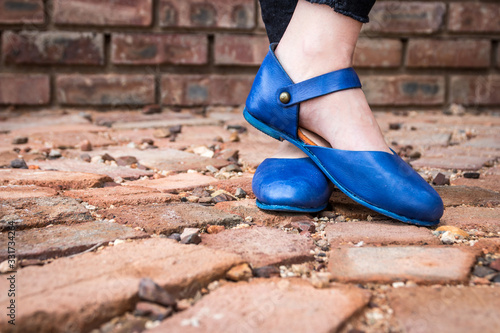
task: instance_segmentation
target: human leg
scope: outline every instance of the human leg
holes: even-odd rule
[[[405,222],[426,225],[435,225],[443,213],[443,204],[437,193],[407,164],[388,148],[363,94],[358,77],[352,68],[352,57],[361,26],[360,22],[331,10],[329,6],[308,3],[304,0],[299,0],[292,18],[279,44],[272,46],[257,75],[251,92],[246,102],[245,117],[250,123],[262,131],[277,139],[289,141],[305,152],[337,187],[354,200],[378,212]],[[303,129],[319,135],[319,139]]]
[[[276,49],[276,56],[285,70],[294,82],[300,82],[325,73],[344,68],[352,67],[352,60],[362,23],[344,15],[331,10],[327,5],[312,4],[304,0],[299,0],[296,9],[288,27]],[[361,89],[352,89],[328,95],[302,103],[299,121],[301,126],[318,134],[329,142],[332,147],[347,150],[376,150],[390,152],[386,144],[382,134]]]

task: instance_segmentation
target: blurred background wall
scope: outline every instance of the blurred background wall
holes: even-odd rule
[[[156,104],[165,108],[196,108],[203,113],[210,106],[238,106],[243,104],[259,65],[267,51],[268,42],[256,0],[0,0],[1,57],[0,66],[0,110],[37,110],[50,108],[93,109],[101,110],[120,109],[139,109]],[[500,110],[500,1],[449,0],[437,1],[379,1],[372,10],[370,23],[365,25],[355,56],[355,65],[361,77],[368,99],[375,110],[435,110],[449,112]]]

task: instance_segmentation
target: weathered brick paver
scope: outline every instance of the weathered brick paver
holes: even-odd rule
[[[231,226],[243,221],[239,216],[218,211],[210,207],[205,207],[199,204],[181,203],[179,204],[155,204],[139,206],[125,206],[109,209],[103,212],[103,216],[110,219],[114,219],[119,223],[142,228],[148,233],[169,234],[176,232],[180,232],[185,228],[202,228],[209,224]]]
[[[135,169],[125,166],[109,165],[102,163],[89,163],[77,160],[69,159],[61,159],[59,160],[35,161],[28,164],[36,165],[42,170],[53,170],[69,172],[89,173],[101,175],[105,175],[113,179],[120,177],[123,179],[134,180],[144,176],[149,176],[153,175],[153,171]]]
[[[92,220],[90,213],[85,207],[76,200],[72,198],[58,197],[37,197],[33,198],[23,198],[11,200],[3,200],[0,204],[0,230],[4,230],[9,228],[9,222],[15,222],[16,228],[21,229],[46,226],[50,224],[65,224],[70,225],[78,223],[85,222]]]
[[[220,159],[203,157],[195,154],[173,149],[147,149],[149,150],[125,149],[120,147],[116,149],[110,149],[103,151],[96,151],[90,152],[91,156],[99,155],[107,153],[113,156],[132,156],[136,157],[139,163],[149,168],[170,171],[186,171],[190,169],[199,170],[205,170],[206,166],[211,165],[218,168],[228,165],[231,162]]]
[[[0,186],[0,199],[10,200],[28,198],[45,197],[49,197],[54,196],[58,193],[55,189],[46,187],[41,187],[33,185],[8,185],[6,186]]]
[[[289,224],[293,221],[306,220],[310,220],[310,216],[299,214],[278,212],[266,211],[260,210],[256,205],[254,199],[245,199],[247,200],[233,201],[229,201],[217,203],[214,207],[215,209],[229,213],[238,215],[243,218],[252,217],[252,222],[258,225],[269,226],[284,226]]]
[[[228,192],[233,193],[239,188],[243,189],[251,199],[255,198],[252,191],[252,175],[243,175],[245,176],[232,178],[228,180],[224,180],[217,183],[213,185],[215,188],[224,190]]]
[[[451,207],[446,209],[440,223],[442,225],[450,225],[467,229],[477,229],[492,232],[500,232],[500,207],[489,208],[483,207]]]
[[[121,240],[139,238],[148,236],[144,233],[115,223],[107,222],[86,222],[74,226],[60,225],[38,229],[31,229],[23,231],[18,231],[15,238],[18,245],[16,251],[18,259],[37,259],[42,260],[50,258],[65,256],[81,252],[99,244],[106,244],[117,239]],[[7,238],[0,239],[0,262],[7,259],[8,252]]]
[[[48,110],[19,114],[10,107],[0,121],[0,270],[7,278],[8,221],[16,221],[15,247],[18,260],[16,276],[16,327],[7,324],[8,317],[0,317],[0,332],[90,332],[99,333],[149,331],[289,331],[396,332],[485,331],[500,326],[493,319],[497,313],[497,263],[500,252],[500,206],[498,129],[500,118],[494,115],[474,115],[454,104],[448,110],[425,113],[411,111],[379,112],[375,113],[388,143],[430,183],[441,172],[452,185],[434,186],[443,198],[446,210],[439,226],[458,226],[465,238],[445,246],[435,228],[418,227],[393,221],[354,202],[335,189],[326,211],[319,214],[274,213],[257,209],[251,183],[256,167],[280,145],[252,127],[242,117],[242,107],[224,107],[223,98],[240,104],[252,80],[249,72],[224,81],[222,75],[174,75],[167,69],[161,78],[170,88],[156,97],[168,103],[179,101],[197,105],[188,110],[161,105],[147,105],[142,111]],[[443,103],[446,96],[456,97],[441,73],[429,75],[368,77],[367,92],[378,103]],[[164,287],[179,301],[176,307],[158,310],[158,305],[138,295],[139,280],[148,277]],[[111,77],[101,82],[105,90],[81,92],[71,98],[88,95],[95,104],[127,102],[127,97]],[[382,30],[391,33],[407,14],[417,26],[431,17],[418,14],[418,8],[406,5],[389,14],[392,4],[379,7],[388,15],[395,15]],[[396,58],[377,60],[376,66],[400,66],[406,52],[398,38],[389,36]],[[64,82],[74,92],[73,71],[54,77],[56,86],[36,87],[35,95],[50,88],[49,98],[63,91],[57,85]],[[153,25],[164,25],[173,12],[165,0]],[[116,10],[129,16],[131,8],[142,8],[148,1],[133,5],[126,1],[116,1]],[[211,8],[188,2],[198,12],[193,19],[208,19]],[[480,104],[496,101],[490,91],[487,95],[462,97]],[[391,97],[374,83],[390,81],[397,94]],[[22,158],[32,170],[11,169],[11,161]],[[254,6],[253,1],[243,0],[223,5],[242,13],[239,3]],[[172,316],[153,323],[155,314],[146,314],[152,308]],[[369,38],[364,53],[379,49],[388,53]],[[132,88],[140,81],[124,81],[124,89],[136,94]],[[122,24],[107,16],[106,21],[89,23],[108,25]],[[7,294],[0,291],[0,306],[7,307]],[[145,54],[129,54],[137,63],[144,61]],[[236,53],[231,61],[245,63],[249,60]],[[154,100],[151,88],[139,101]],[[481,80],[471,75],[466,84],[481,84]],[[130,63],[126,72],[135,77],[138,73]],[[96,79],[97,67],[83,76]],[[0,289],[7,290],[8,280],[1,278]],[[86,6],[82,0],[70,0],[74,6]],[[197,103],[222,103],[201,108]],[[152,88],[152,71],[145,82]],[[451,85],[460,85],[458,79],[452,76]],[[433,284],[432,289],[414,285]],[[60,9],[69,5],[53,2]],[[56,62],[60,55],[47,55]],[[463,91],[474,92],[473,85]],[[112,36],[118,27],[110,27]]]
[[[439,239],[433,235],[429,229],[405,224],[394,221],[361,221],[359,222],[341,222],[333,224],[329,224],[325,229],[327,239],[332,246],[340,245],[357,244],[360,242],[367,245],[440,245]]]
[[[500,153],[495,150],[467,147],[461,146],[434,147],[426,151],[420,151],[423,155],[421,158],[411,162],[411,165],[416,168],[428,167],[432,168],[445,169],[470,170],[478,170],[487,165],[491,165],[492,162],[498,159]]]
[[[0,185],[36,185],[54,188],[59,190],[70,189],[81,189],[98,187],[102,187],[105,182],[111,182],[114,180],[107,176],[87,173],[48,171],[32,170],[9,169],[0,170]]]
[[[339,281],[350,282],[389,282],[410,280],[419,283],[452,283],[465,282],[475,259],[475,253],[468,249],[449,247],[360,247],[335,249],[331,250],[329,269],[335,279]]]
[[[406,332],[411,333],[438,332],[481,332],[496,333],[500,327],[500,287],[475,288],[443,287],[438,288],[420,287],[418,288],[400,288],[392,290],[389,295],[390,304],[394,311],[394,315]]]
[[[4,151],[0,152],[0,168],[10,167],[11,161],[18,158],[19,154],[16,154],[15,152],[8,150],[6,151]]]
[[[474,248],[485,253],[496,253],[500,252],[500,238],[483,238],[479,240],[474,244]]]
[[[181,245],[172,240],[156,238],[116,245],[95,253],[88,253],[72,258],[63,258],[42,267],[27,267],[17,272],[17,288],[22,291],[16,299],[20,306],[17,313],[16,326],[8,325],[6,316],[0,317],[0,329],[4,332],[85,332],[97,327],[100,323],[131,310],[136,300],[140,278],[149,277],[162,287],[167,289],[174,295],[191,295],[213,280],[223,276],[231,267],[242,262],[241,258],[236,255],[192,245]],[[0,279],[1,290],[8,290],[8,280]],[[0,303],[3,307],[8,301],[6,292],[0,296]]]
[[[167,177],[154,180],[139,180],[125,184],[125,185],[136,186],[142,186],[152,188],[158,190],[162,192],[171,192],[192,189],[196,187],[204,187],[215,183],[219,181],[215,178],[210,176],[206,176],[198,173],[182,173],[177,175],[167,176]]]
[[[291,331],[298,332],[334,332],[353,314],[368,303],[370,293],[357,288],[344,287],[327,289],[315,289],[306,282],[298,280],[262,280],[249,283],[243,282],[223,287],[208,296],[190,309],[167,320],[150,332],[279,332]]]
[[[411,163],[413,167],[419,168],[424,167],[429,167],[443,169],[475,170],[478,170],[484,166],[488,162],[492,161],[492,158],[487,156],[475,156],[453,155],[444,155],[447,157],[441,156],[425,156],[422,158]]]
[[[211,248],[218,249],[238,254],[255,267],[271,265],[298,263],[310,260],[314,257],[310,252],[313,248],[313,241],[304,236],[285,233],[284,231],[277,229],[265,227],[253,227],[248,228],[224,231],[216,234],[203,235],[201,244]]]
[[[481,175],[480,179],[460,178],[453,180],[451,180],[451,184],[461,186],[479,187],[493,191],[500,192],[500,175],[491,175],[485,174],[487,175]]]
[[[445,207],[465,205],[491,207],[500,205],[500,193],[495,191],[474,186],[437,186],[435,188],[443,200]]]
[[[137,205],[158,204],[177,200],[175,196],[146,187],[134,186],[111,186],[113,187],[96,188],[81,190],[64,191],[64,196],[80,199],[92,205],[103,208],[109,208],[110,206]]]

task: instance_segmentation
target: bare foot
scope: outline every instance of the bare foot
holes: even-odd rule
[[[292,144],[286,141],[282,141],[284,142],[281,142],[279,147],[277,151],[272,157],[273,158],[300,158],[307,157],[307,155],[298,148],[296,147]]]
[[[323,96],[319,98],[307,101],[300,105],[299,125],[319,135],[329,142],[332,147],[337,149],[359,151],[384,151],[392,154],[386,143],[384,138],[371,110],[361,89],[350,89]]]
[[[276,50],[276,55],[285,70],[294,82],[299,82],[336,70],[352,66],[352,58],[361,27],[361,23],[341,14],[336,13],[329,7],[325,5],[312,4],[303,0],[299,0],[293,17],[285,33]],[[304,128],[324,138],[333,148],[346,150],[367,151],[382,151],[391,153],[361,89],[350,89],[327,95],[304,102],[300,106],[299,125]]]

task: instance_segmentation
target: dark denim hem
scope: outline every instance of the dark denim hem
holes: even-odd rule
[[[351,11],[345,9],[345,1],[331,0],[305,0],[311,3],[318,4],[322,4],[330,6],[336,12],[354,19],[362,23],[367,23],[369,22],[369,18],[367,15],[363,15],[363,16],[355,14]],[[370,8],[371,10],[371,5]]]
[[[263,21],[265,25],[270,43],[279,42],[283,35],[292,17],[294,11],[297,4],[298,0],[259,0],[261,7]],[[368,15],[376,0],[305,0],[311,3],[328,5],[330,7],[336,12],[356,20],[362,23],[367,23],[369,20]]]

